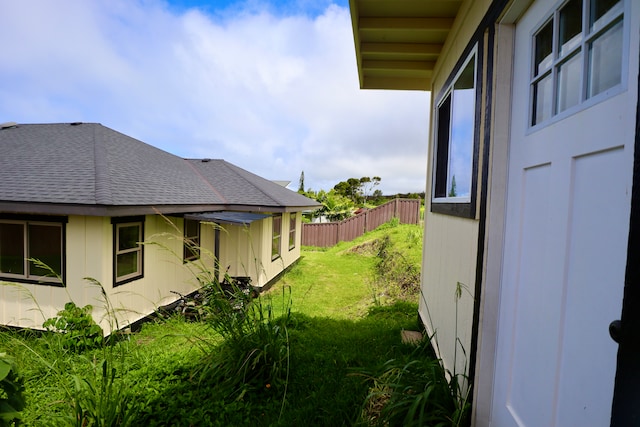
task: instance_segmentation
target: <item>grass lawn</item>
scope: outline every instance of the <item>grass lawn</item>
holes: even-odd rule
[[[92,350],[70,351],[62,344],[60,335],[9,331],[0,332],[0,353],[6,353],[14,359],[18,371],[24,379],[26,407],[22,412],[22,425],[147,425],[151,426],[260,425],[367,425],[360,417],[373,381],[365,373],[379,373],[389,359],[406,361],[415,356],[415,346],[401,343],[401,329],[417,329],[417,293],[409,290],[391,292],[375,280],[374,272],[378,259],[373,242],[387,235],[408,262],[420,264],[422,235],[420,226],[389,224],[354,241],[328,249],[303,248],[301,260],[257,302],[265,319],[253,327],[260,340],[246,344],[243,334],[236,345],[248,345],[255,364],[247,371],[248,363],[233,364],[234,344],[225,341],[211,322],[188,322],[178,316],[145,324],[140,332],[124,336],[116,343]],[[100,415],[78,422],[79,407]],[[108,421],[111,413],[126,413],[127,423]]]

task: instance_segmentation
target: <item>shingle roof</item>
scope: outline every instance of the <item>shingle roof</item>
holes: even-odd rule
[[[98,206],[204,205],[226,208],[232,205],[267,208],[307,207],[318,206],[316,202],[222,160],[204,162],[200,160],[186,160],[96,123],[76,124],[22,124],[0,130],[0,202],[35,203]]]

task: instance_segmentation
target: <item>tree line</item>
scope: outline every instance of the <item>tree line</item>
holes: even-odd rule
[[[355,178],[349,178],[336,184],[331,190],[327,191],[323,190],[315,191],[311,189],[305,189],[304,180],[304,171],[302,171],[300,176],[298,188],[298,193],[315,200],[322,204],[322,207],[311,214],[312,218],[323,217],[330,221],[340,221],[349,217],[362,208],[371,208],[383,204],[389,200],[397,197],[414,198],[420,198],[424,199],[424,194],[411,193],[391,196],[384,196],[381,190],[376,188],[380,183],[382,178],[378,176]]]

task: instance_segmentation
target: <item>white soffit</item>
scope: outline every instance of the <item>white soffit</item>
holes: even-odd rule
[[[453,24],[463,0],[350,0],[350,7],[360,85],[362,89],[429,90],[434,67]]]

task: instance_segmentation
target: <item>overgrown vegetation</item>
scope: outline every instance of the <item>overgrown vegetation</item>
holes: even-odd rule
[[[451,375],[433,355],[428,339],[424,339],[409,356],[390,360],[385,363],[380,374],[372,377],[373,386],[367,398],[362,417],[372,425],[395,426],[455,426],[466,425],[470,406],[465,393],[461,388],[459,378]]]
[[[49,331],[57,332],[60,338],[60,344],[65,348],[77,352],[98,347],[102,345],[104,334],[102,329],[93,319],[91,315],[92,306],[78,307],[74,302],[67,302],[63,310],[57,313],[56,317],[48,319],[44,322],[43,327]]]
[[[24,390],[23,379],[17,372],[14,359],[5,353],[0,353],[0,427],[8,427],[18,424],[21,417],[20,412],[25,408],[25,400],[23,394]]]
[[[428,352],[425,342],[420,348],[400,342],[400,330],[417,328],[417,290],[421,245],[421,228],[392,222],[356,240],[327,249],[304,248],[301,260],[270,291],[253,300],[237,288],[230,296],[202,270],[194,274],[203,286],[204,315],[190,322],[180,313],[146,323],[137,334],[113,334],[110,340],[97,339],[90,308],[67,304],[57,317],[46,322],[51,330],[40,333],[7,330],[0,333],[0,352],[10,350],[14,359],[0,356],[0,380],[8,379],[17,386],[9,395],[3,385],[1,399],[13,399],[11,414],[0,405],[1,423],[20,419],[23,425],[123,426],[130,425],[173,426],[212,425],[328,425],[402,425],[412,421],[449,420],[451,426],[464,419],[465,408],[456,401],[456,393],[437,360]],[[364,408],[385,403],[377,413]],[[372,282],[378,291],[376,299],[371,296]],[[1,361],[10,363],[10,377]],[[16,369],[20,369],[22,381],[17,381]]]

